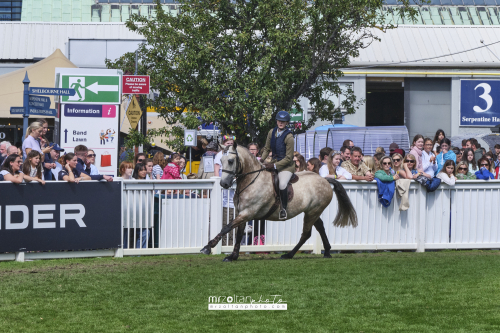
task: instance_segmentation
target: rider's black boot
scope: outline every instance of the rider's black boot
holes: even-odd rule
[[[279,215],[279,219],[287,219],[287,212],[286,212],[288,197],[287,189],[285,188],[284,190],[280,190],[281,209]]]

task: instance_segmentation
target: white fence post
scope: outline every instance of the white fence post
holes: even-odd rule
[[[426,189],[422,186],[419,186],[417,191],[418,199],[417,201],[418,203],[416,218],[415,234],[417,246],[416,252],[425,252],[425,243],[426,223],[427,201],[426,203],[427,195]]]
[[[312,253],[315,254],[321,254],[322,248],[322,240],[319,233],[314,226],[312,231],[313,243],[313,249]]]
[[[211,207],[210,220],[210,240],[214,238],[218,235],[222,228],[222,189],[220,185],[220,177],[210,177],[215,180],[211,195],[211,199],[210,203]],[[212,251],[212,254],[221,254],[222,241],[222,239]]]
[[[25,252],[15,252],[15,261],[21,262],[25,262]]]

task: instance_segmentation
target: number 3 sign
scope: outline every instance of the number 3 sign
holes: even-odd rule
[[[500,80],[461,80],[460,109],[460,126],[476,126],[493,127],[500,124]]]

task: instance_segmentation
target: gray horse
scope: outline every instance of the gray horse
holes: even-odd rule
[[[271,208],[275,200],[271,173],[264,170],[262,165],[246,148],[239,146],[235,142],[233,146],[224,148],[226,155],[221,158],[223,171],[220,183],[222,187],[226,189],[230,188],[235,178],[237,185],[234,201],[237,215],[231,223],[223,227],[220,233],[205,246],[200,252],[204,254],[211,254],[211,248],[215,247],[222,237],[236,227],[238,228],[233,252],[223,260],[228,261],[237,260],[246,222],[264,218]],[[331,185],[332,184],[338,200],[338,213],[333,222],[335,226],[357,226],[357,215],[345,190],[339,182],[331,178],[323,178],[312,172],[305,171],[297,173],[299,180],[293,184],[294,196],[287,208],[287,217],[290,219],[304,212],[304,221],[302,234],[299,242],[292,251],[281,256],[282,259],[291,259],[304,243],[310,238],[313,224],[320,234],[324,247],[324,258],[331,258],[330,251],[331,247],[327,237],[323,223],[319,217],[331,201],[333,196]],[[279,222],[279,208],[265,219]]]

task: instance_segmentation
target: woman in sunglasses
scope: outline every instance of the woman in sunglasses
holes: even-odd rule
[[[393,153],[392,156],[393,168],[392,166],[393,173],[398,174],[400,179],[406,179],[406,173],[404,169],[403,164],[404,159],[402,155],[399,153]],[[380,169],[382,169],[382,166],[380,162]]]
[[[393,167],[393,161],[390,157],[386,156],[381,159],[380,163],[381,169],[375,172],[375,173],[374,177],[379,179],[382,181],[393,181],[397,180],[401,177],[396,173],[391,172]]]
[[[476,178],[479,179],[487,180],[491,179],[495,179],[494,175],[490,172],[491,164],[491,163],[486,156],[481,157],[478,162],[479,166],[479,170],[475,173]]]
[[[462,161],[457,164],[456,172],[456,176],[458,180],[472,180],[476,179],[476,175],[468,171],[468,166],[467,162],[463,161]]]
[[[415,156],[412,154],[408,154],[405,158],[404,163],[404,167],[406,179],[415,179],[419,176],[423,174],[423,173],[418,171],[417,168],[417,164]]]
[[[455,163],[456,163],[456,154],[452,151],[450,150],[451,146],[451,142],[448,138],[444,138],[440,143],[441,152],[438,154],[436,159],[437,161],[438,169],[437,167],[438,173],[442,169],[446,161],[451,160]]]

